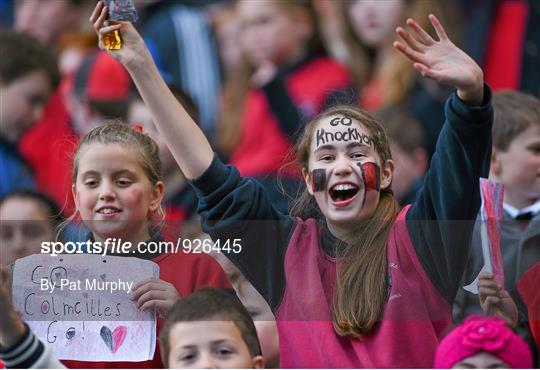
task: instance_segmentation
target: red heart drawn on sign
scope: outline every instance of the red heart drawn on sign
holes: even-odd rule
[[[116,353],[116,351],[120,348],[123,343],[127,333],[127,328],[124,326],[119,326],[114,330],[112,334],[113,342],[113,352]]]
[[[100,335],[102,339],[111,352],[114,353],[120,348],[123,343],[127,333],[127,328],[124,326],[120,326],[116,328],[113,332],[106,326],[102,326],[100,331]]]

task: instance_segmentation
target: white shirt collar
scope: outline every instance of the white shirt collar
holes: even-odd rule
[[[533,204],[521,209],[518,209],[506,203],[503,203],[503,207],[505,211],[509,213],[512,218],[516,218],[519,214],[530,212],[534,215],[535,215],[540,212],[540,199],[534,203]]]

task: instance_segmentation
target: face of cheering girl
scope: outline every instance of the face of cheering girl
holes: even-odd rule
[[[370,130],[355,119],[342,115],[333,115],[321,119],[315,125],[310,145],[309,168],[303,170],[304,176],[308,190],[314,197],[321,212],[326,218],[327,224],[335,236],[343,237],[351,232],[357,222],[367,219],[374,213],[380,198],[380,189],[388,188],[391,183],[394,166],[393,160],[388,160],[383,164],[380,157],[375,148],[375,143]]]
[[[149,221],[159,209],[163,195],[163,184],[160,180],[153,185],[143,166],[140,153],[130,144],[93,142],[82,146],[79,154],[76,179],[72,189],[76,205],[83,221],[92,231],[97,242],[109,238],[118,238],[135,243],[149,239]]]

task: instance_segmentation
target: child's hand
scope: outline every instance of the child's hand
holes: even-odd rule
[[[493,278],[493,274],[483,273],[479,276],[478,285],[478,289],[480,304],[485,313],[491,315],[497,315],[503,319],[509,326],[514,327],[517,325],[518,317],[518,310],[514,301],[508,292],[497,285]]]
[[[451,42],[439,21],[433,14],[429,18],[437,34],[439,41],[434,40],[418,23],[411,19],[407,19],[407,24],[415,31],[417,39],[400,27],[395,30],[407,44],[397,41],[392,45],[414,62],[414,67],[425,77],[431,78],[442,84],[453,86],[457,89],[458,96],[465,102],[472,105],[482,104],[483,96],[483,72],[474,60]]]
[[[24,334],[25,328],[23,323],[14,309],[12,305],[11,290],[10,286],[11,278],[10,272],[8,267],[0,267],[0,345],[3,347],[10,347],[19,341]]]
[[[139,282],[134,286],[132,295],[130,299],[137,302],[135,303],[140,310],[154,309],[160,317],[165,317],[166,315],[180,297],[175,287],[171,284],[160,279],[150,278]]]
[[[99,1],[89,19],[93,26],[99,38],[99,47],[121,63],[128,69],[131,67],[143,65],[146,60],[143,58],[150,56],[142,38],[131,23],[127,22],[122,22],[110,21],[108,26],[105,25],[108,15],[108,9],[104,5],[102,1]],[[103,41],[103,37],[116,30],[119,30],[122,40],[122,47],[118,50],[106,50]]]

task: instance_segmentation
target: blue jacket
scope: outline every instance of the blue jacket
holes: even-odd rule
[[[34,189],[35,187],[35,182],[30,168],[24,159],[17,150],[16,146],[8,142],[4,139],[0,137],[0,197],[2,197],[13,190]]]

